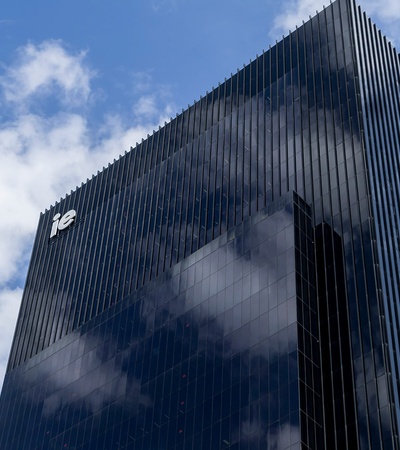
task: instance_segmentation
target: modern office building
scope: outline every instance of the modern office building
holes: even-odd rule
[[[0,403],[0,448],[9,450],[60,449],[204,450],[399,449],[400,261],[399,245],[400,207],[400,58],[393,47],[352,0],[337,0],[157,131],[41,215]]]

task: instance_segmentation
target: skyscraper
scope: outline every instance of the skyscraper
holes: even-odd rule
[[[0,449],[233,449],[399,449],[399,352],[400,348],[399,245],[400,63],[398,54],[352,0],[337,0],[289,35],[40,216],[39,224],[0,403]]]

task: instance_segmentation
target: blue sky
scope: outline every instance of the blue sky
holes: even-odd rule
[[[323,0],[131,0],[36,0],[12,0],[4,3],[0,11],[0,203],[2,218],[0,225],[0,386],[4,374],[39,214],[61,197],[149,133],[221,81],[278,40],[291,29],[322,8]],[[360,4],[395,44],[400,42],[400,0],[360,0]]]

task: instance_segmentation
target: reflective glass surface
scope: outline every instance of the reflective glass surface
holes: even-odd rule
[[[83,449],[130,445],[130,435],[138,448],[285,448],[370,449],[398,449],[400,409],[399,203],[400,97],[400,60],[396,51],[352,0],[337,0],[89,180],[41,215],[0,405],[0,420],[7,422],[2,435],[3,442],[15,442],[18,420],[31,430],[40,429],[26,448],[61,448],[64,444]],[[73,225],[49,239],[54,217],[75,209],[77,216]],[[262,216],[274,234],[265,246],[258,239],[257,224]],[[172,407],[174,389],[182,390],[183,403],[190,396],[190,409]],[[67,385],[78,386],[71,394],[85,399],[72,408]],[[70,445],[79,425],[80,440]],[[229,355],[227,365],[215,355]],[[134,399],[134,413],[124,398]],[[66,383],[57,387],[58,375]],[[90,393],[84,383],[96,386]],[[62,400],[51,397],[62,391]]]
[[[121,302],[111,307],[10,373],[5,383],[0,413],[1,425],[9,433],[0,433],[0,448],[61,449],[110,449],[114,448],[153,449],[267,448],[276,445],[283,449],[300,448],[301,442],[314,448],[318,440],[322,446],[321,399],[321,382],[308,373],[319,374],[318,350],[314,353],[318,340],[318,330],[309,326],[316,313],[316,295],[311,257],[313,252],[310,210],[298,196],[291,194],[214,240]],[[307,399],[319,407],[303,410],[299,405]],[[301,437],[300,427],[307,429],[306,436]]]

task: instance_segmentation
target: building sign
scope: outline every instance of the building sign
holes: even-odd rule
[[[61,231],[68,228],[69,226],[73,224],[76,218],[76,211],[72,209],[65,213],[62,217],[60,213],[58,213],[53,217],[53,221],[50,235],[50,239],[51,239],[57,235],[59,231]]]

